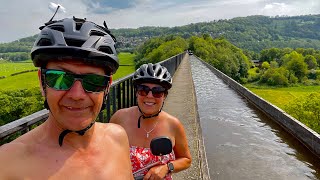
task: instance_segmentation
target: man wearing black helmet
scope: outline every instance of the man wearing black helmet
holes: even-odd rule
[[[94,122],[103,107],[112,79],[112,74],[116,72],[119,65],[116,51],[114,46],[115,40],[106,27],[99,26],[84,19],[71,18],[58,21],[50,21],[43,26],[31,52],[31,56],[35,66],[40,68],[38,74],[43,94],[45,98],[45,106],[49,111],[49,117],[43,124],[28,133],[21,136],[9,144],[0,147],[0,179],[133,179],[132,175],[128,149],[129,145],[126,133],[121,126],[114,124],[104,124]]]
[[[187,169],[191,164],[191,155],[189,149],[184,128],[181,122],[175,117],[161,110],[168,92],[172,85],[172,79],[170,74],[166,68],[159,64],[144,64],[134,73],[133,81],[136,91],[137,105],[129,108],[118,110],[112,117],[110,121],[111,122],[121,125],[126,131],[128,135],[130,147],[130,156],[134,175],[144,176],[144,179],[163,179],[168,180],[172,179],[171,174]],[[161,136],[165,136],[170,138],[174,150],[169,154],[163,157],[161,162],[162,163],[148,169],[141,171],[151,163],[159,161],[160,157],[155,156],[151,154],[150,143],[152,139]],[[138,172],[142,174],[137,174]]]

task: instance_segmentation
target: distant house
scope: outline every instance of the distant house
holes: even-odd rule
[[[251,62],[253,62],[256,67],[260,67],[262,63],[260,60],[251,60]]]

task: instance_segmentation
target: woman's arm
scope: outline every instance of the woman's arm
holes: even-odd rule
[[[191,166],[191,155],[189,150],[185,131],[183,126],[179,120],[175,118],[174,118],[173,122],[170,123],[170,130],[174,132],[173,134],[175,138],[175,144],[173,150],[175,154],[176,160],[170,162],[174,165],[174,170],[171,172],[174,173],[179,172],[188,168]],[[145,174],[144,180],[149,179],[163,179],[164,176],[169,173],[169,168],[168,170],[167,164],[165,164],[163,165],[156,166],[150,169],[146,175]]]
[[[178,172],[186,169],[190,167],[191,165],[192,158],[191,157],[190,151],[188,146],[188,142],[186,136],[186,134],[184,128],[182,124],[179,120],[175,118],[174,122],[175,140],[175,145],[173,149],[175,154],[176,160],[172,161],[174,168],[173,172]]]

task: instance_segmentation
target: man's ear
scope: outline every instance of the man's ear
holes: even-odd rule
[[[45,95],[42,84],[41,70],[42,69],[38,69],[38,77],[39,81],[40,89],[42,96],[46,96]]]

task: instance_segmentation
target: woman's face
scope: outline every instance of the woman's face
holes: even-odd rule
[[[140,108],[145,115],[152,115],[158,112],[161,108],[164,100],[165,100],[167,92],[167,90],[161,86],[157,84],[148,83],[144,83],[137,86],[137,101]]]

